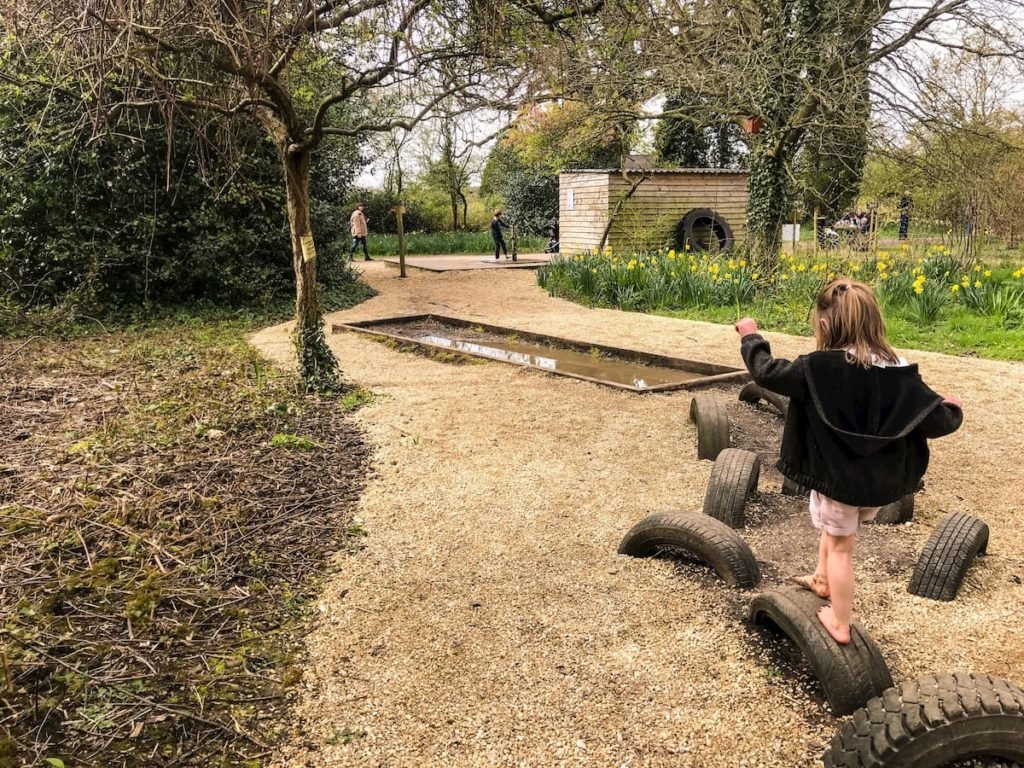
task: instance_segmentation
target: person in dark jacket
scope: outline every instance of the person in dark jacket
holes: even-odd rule
[[[507,259],[508,251],[503,237],[502,228],[507,228],[510,226],[502,220],[502,211],[496,210],[490,224],[491,235],[495,245],[495,260],[499,259],[499,252],[503,251]]]
[[[897,206],[899,213],[899,232],[898,236],[899,240],[904,240],[908,239],[909,224],[910,214],[914,207],[910,192],[909,190],[904,192]]]
[[[832,601],[818,612],[819,619],[838,644],[849,643],[854,583],[852,556],[858,524],[873,519],[881,507],[915,491],[927,468],[929,459],[928,439],[949,435],[960,427],[963,417],[960,400],[937,394],[924,383],[916,367],[897,355],[888,343],[878,302],[872,290],[862,283],[842,278],[830,282],[818,297],[812,321],[818,350],[789,361],[773,357],[768,342],[759,334],[755,320],[745,318],[736,323],[744,361],[756,384],[790,398],[778,466],[783,475],[811,490],[810,512],[813,525],[821,530],[818,565],[813,575],[793,577],[795,582]]]

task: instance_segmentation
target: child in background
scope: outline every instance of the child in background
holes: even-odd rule
[[[930,461],[927,440],[950,434],[960,427],[963,417],[960,400],[939,395],[924,384],[916,367],[897,355],[888,343],[878,302],[870,286],[842,278],[830,282],[818,297],[812,320],[818,350],[791,361],[773,358],[768,342],[759,334],[755,320],[746,317],[735,324],[744,361],[756,384],[790,398],[778,466],[783,475],[811,490],[810,513],[813,525],[821,530],[818,564],[812,575],[794,577],[795,582],[832,602],[819,610],[818,618],[838,644],[849,644],[854,586],[853,557],[856,531],[860,523],[873,519],[881,507],[915,491]]]

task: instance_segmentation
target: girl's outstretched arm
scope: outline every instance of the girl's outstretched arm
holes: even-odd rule
[[[735,328],[741,336],[741,353],[745,364],[757,384],[767,389],[790,398],[800,399],[806,396],[806,383],[801,359],[794,362],[772,357],[769,343],[757,331],[756,322],[749,318],[745,318],[736,323]]]

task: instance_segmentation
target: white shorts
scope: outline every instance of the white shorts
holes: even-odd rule
[[[863,507],[853,506],[836,501],[813,490],[810,495],[810,502],[809,506],[812,524],[816,528],[821,529],[833,536],[849,536],[855,534],[860,523],[874,520],[881,507]]]

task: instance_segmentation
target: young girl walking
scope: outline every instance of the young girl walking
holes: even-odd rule
[[[792,361],[773,358],[768,342],[759,334],[755,320],[746,317],[735,324],[744,361],[756,384],[790,398],[778,466],[783,475],[810,489],[810,515],[813,526],[821,530],[817,569],[810,575],[792,577],[799,584],[832,602],[819,610],[818,618],[838,644],[849,644],[854,586],[853,555],[858,524],[873,519],[881,507],[915,491],[930,461],[927,440],[953,433],[962,423],[961,401],[937,394],[923,382],[916,367],[897,355],[888,342],[878,301],[868,285],[847,279],[837,279],[826,285],[817,300],[812,319],[817,350]]]

